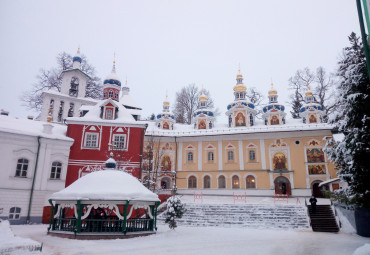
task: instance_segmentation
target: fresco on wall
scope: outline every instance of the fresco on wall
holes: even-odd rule
[[[325,162],[325,158],[324,153],[321,148],[311,148],[313,149],[308,149],[306,150],[307,158],[307,162],[310,163],[321,163]]]
[[[239,112],[236,117],[235,120],[235,125],[238,126],[246,126],[246,122],[245,118],[243,114]]]
[[[169,156],[164,156],[162,160],[162,171],[171,171],[171,160]]]
[[[280,123],[279,124],[279,119],[277,115],[273,115],[271,118],[270,124],[273,125],[279,125]]]
[[[163,129],[169,129],[169,125],[168,122],[164,122],[163,125]]]
[[[281,153],[276,153],[273,158],[273,170],[287,170],[287,160],[285,154]]]
[[[308,167],[308,171],[310,175],[325,174],[326,174],[326,169],[325,165],[309,165]]]
[[[198,129],[206,129],[206,124],[204,120],[203,120],[199,122]]]
[[[314,115],[310,115],[309,119],[309,123],[317,123],[318,122],[316,116]]]

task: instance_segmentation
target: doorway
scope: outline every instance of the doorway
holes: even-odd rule
[[[291,186],[290,182],[286,177],[282,176],[278,177],[277,177],[274,182],[275,188],[275,194],[284,194],[291,195]]]

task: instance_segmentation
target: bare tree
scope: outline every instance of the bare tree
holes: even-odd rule
[[[246,96],[255,106],[259,106],[261,103],[263,99],[263,97],[262,93],[258,91],[255,87],[252,87],[248,89]]]
[[[335,105],[333,100],[334,94],[335,84],[332,73],[328,75],[323,67],[318,67],[314,73],[307,67],[302,70],[297,70],[294,76],[289,79],[289,89],[294,92],[290,95],[290,99],[289,103],[292,107],[294,111],[291,111],[293,118],[298,118],[300,108],[304,102],[305,92],[307,89],[308,84],[314,96],[314,101],[319,104],[320,104],[324,112],[324,121],[327,121],[328,117],[333,111],[335,109]]]
[[[195,84],[190,84],[186,87],[183,87],[180,91],[176,93],[176,99],[174,109],[175,118],[177,123],[182,123],[191,124],[192,116],[193,112],[199,108],[199,97],[201,92]],[[207,108],[213,108],[214,104],[213,100],[210,96],[210,92],[204,89],[204,94],[208,97]],[[213,114],[219,114],[217,108]]]
[[[58,54],[56,58],[57,62],[57,66],[49,69],[41,69],[40,72],[37,76],[37,81],[33,84],[32,88],[21,95],[21,99],[26,107],[33,110],[40,111],[42,106],[42,97],[41,99],[42,92],[50,90],[56,91],[60,92],[62,80],[60,74],[64,71],[72,68],[73,61],[73,57],[69,54],[64,52]],[[101,79],[96,76],[95,68],[90,64],[88,62],[86,56],[82,55],[81,70],[87,74],[91,79],[87,80],[86,91],[86,97],[95,98],[101,98],[102,94],[102,86]]]

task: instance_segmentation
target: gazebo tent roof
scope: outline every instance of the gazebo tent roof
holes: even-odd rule
[[[52,200],[63,200],[61,201],[70,200],[78,200],[87,201],[92,200],[109,201],[120,200],[141,201],[160,202],[158,196],[149,190],[139,182],[139,180],[127,173],[117,170],[103,170],[101,171],[93,172],[84,176],[73,183],[69,186],[62,190],[53,194],[50,198]]]

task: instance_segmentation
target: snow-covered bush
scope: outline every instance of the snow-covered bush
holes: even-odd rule
[[[171,196],[167,201],[167,209],[165,213],[165,223],[168,223],[170,229],[173,229],[177,227],[176,218],[182,218],[183,215],[186,211],[185,206],[178,197],[174,196]]]

